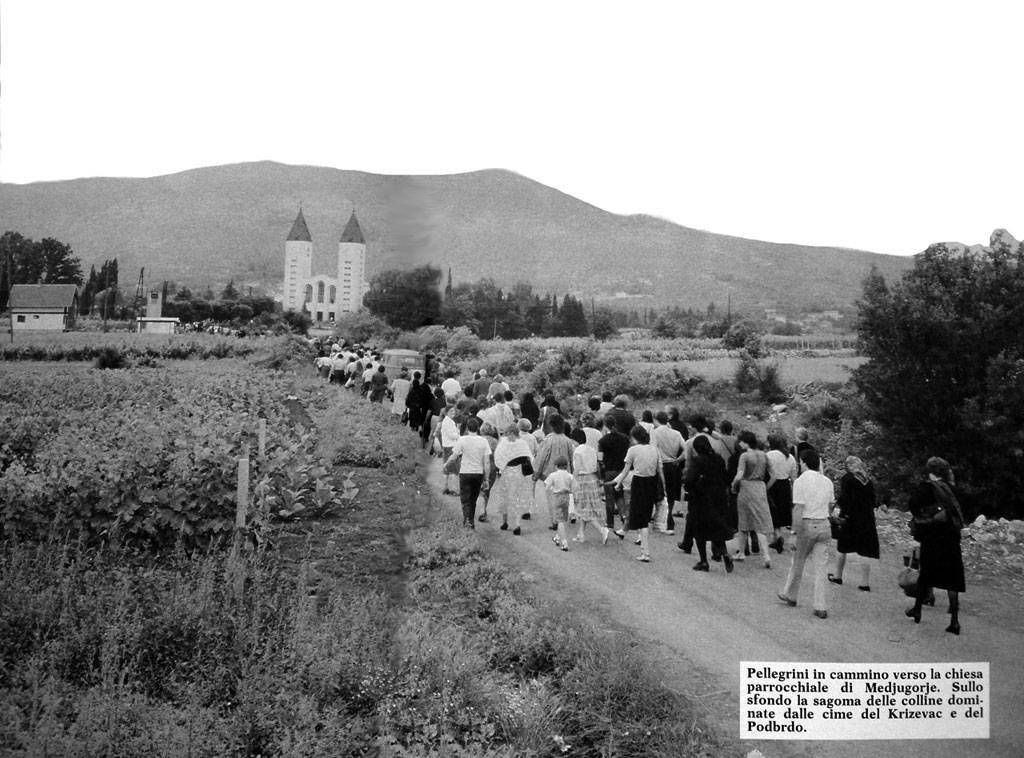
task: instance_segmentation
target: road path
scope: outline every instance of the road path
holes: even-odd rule
[[[533,517],[520,537],[498,529],[498,519],[475,526],[485,550],[534,579],[538,591],[561,585],[558,598],[589,609],[590,619],[647,641],[658,660],[667,686],[690,696],[722,734],[739,737],[740,661],[867,662],[991,662],[990,735],[989,740],[743,741],[744,749],[759,749],[768,758],[779,756],[956,757],[1008,758],[1024,756],[1024,599],[970,583],[961,603],[961,637],[943,632],[947,622],[945,593],[939,591],[935,608],[927,608],[919,626],[903,615],[909,603],[897,586],[896,577],[901,564],[899,555],[886,554],[872,572],[872,593],[859,592],[854,585],[830,586],[829,619],[820,621],[811,614],[809,573],[801,587],[800,605],[791,609],[776,599],[791,561],[790,552],[780,556],[772,550],[773,568],[766,571],[757,556],[738,564],[730,575],[716,562],[708,574],[691,570],[696,557],[683,554],[676,546],[678,536],[652,535],[651,564],[633,560],[640,548],[614,537],[603,547],[595,531],[588,528],[586,544],[572,543],[568,554],[555,549],[545,519]],[[432,466],[431,483],[451,511],[459,512],[458,497],[441,495],[443,481],[438,462]]]

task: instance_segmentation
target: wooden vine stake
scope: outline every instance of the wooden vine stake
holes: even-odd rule
[[[241,599],[244,591],[245,571],[240,560],[240,555],[246,536],[246,518],[249,496],[249,453],[246,449],[238,460],[236,498],[235,528],[231,556],[232,571],[234,583],[233,588],[236,599]]]
[[[258,455],[260,459],[264,459],[266,452],[266,440],[267,424],[266,419],[260,418],[258,421]]]

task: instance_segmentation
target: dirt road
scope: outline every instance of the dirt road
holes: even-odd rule
[[[811,583],[804,579],[797,608],[786,607],[777,598],[791,562],[791,553],[779,555],[772,551],[773,569],[765,570],[757,556],[738,564],[731,575],[715,562],[709,574],[691,570],[697,557],[684,554],[676,546],[679,536],[652,535],[650,564],[634,561],[640,548],[614,537],[603,547],[596,531],[588,531],[586,544],[573,543],[566,554],[554,547],[545,519],[534,516],[520,537],[498,529],[499,519],[477,524],[476,534],[487,551],[518,569],[538,592],[550,592],[549,586],[561,586],[560,599],[588,609],[594,622],[625,631],[650,642],[669,687],[687,694],[705,708],[709,721],[724,735],[739,736],[740,661],[867,662],[991,662],[990,739],[982,740],[743,741],[743,749],[758,749],[768,758],[779,756],[959,757],[1018,758],[1024,754],[1024,599],[990,587],[976,586],[968,575],[968,591],[961,599],[961,637],[943,632],[947,622],[945,593],[939,592],[935,608],[927,608],[919,626],[903,615],[908,602],[896,585],[901,555],[885,552],[871,579],[872,593],[858,591],[853,580],[840,587],[830,585],[829,618],[815,619],[810,606]],[[459,512],[458,497],[441,496],[442,478],[435,463],[430,482],[452,511]]]

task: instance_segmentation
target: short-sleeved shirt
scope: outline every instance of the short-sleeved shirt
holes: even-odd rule
[[[458,426],[452,418],[445,416],[440,425],[441,443],[443,448],[452,448],[459,439],[459,431]]]
[[[657,475],[660,465],[660,457],[657,448],[649,444],[645,445],[639,444],[629,448],[626,454],[624,465],[632,464],[633,475],[641,477],[649,477]]]
[[[551,493],[569,493],[572,489],[572,476],[566,469],[557,469],[545,478],[545,484]]]
[[[831,504],[835,501],[834,485],[829,478],[817,471],[807,469],[795,482],[793,492],[793,499],[794,505],[803,505],[802,517],[806,519],[824,519],[828,517]]]
[[[797,463],[795,457],[791,455],[788,456],[784,453],[778,450],[771,450],[766,453],[768,462],[769,472],[772,478],[779,480],[795,480],[797,476]]]
[[[483,474],[487,469],[488,461],[491,455],[491,446],[487,439],[474,433],[461,436],[452,449],[453,455],[462,455],[459,474]]]
[[[597,454],[596,450],[588,444],[578,445],[573,454],[573,471],[576,475],[591,474],[597,474],[599,469]]]
[[[651,437],[651,443],[658,449],[662,462],[666,462],[675,461],[683,452],[685,446],[685,442],[681,434],[677,431],[668,426],[656,426]]]

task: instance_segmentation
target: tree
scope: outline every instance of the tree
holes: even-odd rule
[[[334,336],[338,339],[344,340],[350,343],[364,343],[379,339],[389,338],[395,334],[395,330],[391,329],[382,319],[365,310],[361,310],[354,313],[343,314],[337,321],[333,331]]]
[[[586,336],[590,334],[582,303],[571,295],[567,294],[563,299],[557,318],[557,329],[560,336]]]
[[[363,298],[364,306],[391,326],[402,330],[410,330],[438,322],[441,311],[441,296],[439,290],[441,275],[440,270],[428,264],[409,270],[385,270],[372,277],[369,290]]]
[[[221,300],[234,301],[239,299],[239,292],[235,287],[232,279],[227,284],[221,294]]]
[[[662,338],[675,338],[677,335],[677,329],[674,321],[667,320],[663,315],[653,324],[651,332],[652,336]]]
[[[81,263],[69,245],[48,237],[36,243],[17,232],[7,231],[0,238],[0,307],[6,309],[10,284],[83,284]],[[11,276],[8,282],[8,270]]]
[[[595,339],[603,341],[617,335],[618,331],[616,323],[616,314],[609,308],[604,307],[596,309],[592,318],[591,330]]]
[[[904,464],[887,472],[896,487],[906,487],[910,478],[917,476],[926,456],[941,455],[953,464],[959,484],[978,497],[978,506],[990,513],[1024,515],[1024,478],[1019,431],[1024,421],[1022,404],[1006,394],[1007,382],[1019,381],[1024,349],[1024,332],[1020,328],[1024,314],[1024,249],[999,246],[977,253],[938,244],[916,257],[914,267],[890,288],[874,269],[864,282],[862,299],[858,302],[860,351],[870,360],[855,371],[853,376],[882,432],[879,442],[888,457]],[[1009,393],[1019,395],[1019,383]]]

